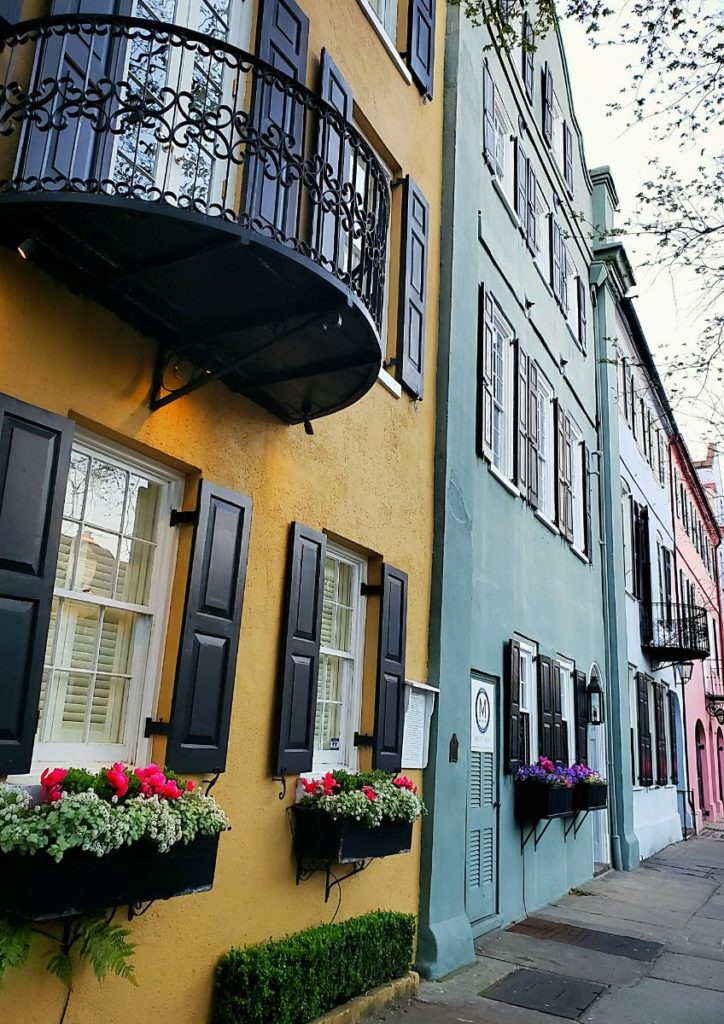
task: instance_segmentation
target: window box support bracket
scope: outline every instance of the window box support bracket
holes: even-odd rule
[[[296,885],[309,879],[316,873],[324,873],[325,879],[325,894],[324,903],[328,902],[332,889],[336,886],[341,887],[342,883],[366,869],[372,862],[373,858],[354,862],[349,870],[342,875],[338,876],[332,871],[332,861],[308,861],[302,858],[297,858]]]
[[[571,820],[566,824],[564,824],[564,841],[573,830],[574,839],[576,838],[590,812],[587,810],[583,811],[575,811]]]
[[[538,832],[539,821],[534,822],[526,834],[525,827],[521,827],[521,855],[523,855],[526,846],[531,838],[534,840],[534,850],[536,850],[547,830],[553,818],[546,818],[542,830]]]

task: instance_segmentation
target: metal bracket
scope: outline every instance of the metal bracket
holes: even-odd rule
[[[139,901],[129,905],[128,908],[128,920],[131,921],[136,917],[142,916],[148,911],[155,901],[151,900],[144,903]]]
[[[147,738],[155,735],[168,736],[170,731],[170,723],[159,720],[155,720],[149,717],[147,717],[145,721],[144,736]]]
[[[362,734],[355,731],[353,739],[353,745],[356,747],[372,747],[374,743],[374,736],[369,734]]]
[[[282,787],[278,797],[279,801],[283,801],[285,799],[287,790],[287,779],[286,770],[282,769],[279,776],[273,776],[273,781],[280,782]]]
[[[534,841],[534,850],[537,848],[551,823],[552,818],[545,819],[545,825],[539,834],[538,831],[539,820],[535,822],[526,835],[525,828],[521,825],[521,855],[523,854],[525,847],[532,837]]]
[[[321,872],[325,873],[325,898],[323,902],[327,903],[332,890],[335,885],[340,887],[343,882],[365,870],[372,862],[372,858],[354,862],[350,870],[338,878],[332,873],[332,861],[305,861],[301,858],[297,858],[296,885],[312,877],[316,873]]]
[[[574,812],[572,819],[569,823],[564,825],[564,840],[567,838],[571,831],[573,831],[574,840],[578,834],[590,812],[588,810],[582,811],[579,810]]]
[[[176,527],[186,525],[196,525],[198,521],[198,510],[182,510],[172,509],[170,515],[170,527]]]

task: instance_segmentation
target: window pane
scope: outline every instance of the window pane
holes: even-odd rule
[[[77,524],[64,520],[62,526],[58,554],[55,582],[55,588],[70,589],[77,548],[77,541],[80,529]]]
[[[341,731],[343,700],[345,695],[347,666],[343,658],[323,654],[320,660],[315,728],[315,751],[336,751],[341,749]]]
[[[85,521],[107,530],[120,532],[128,477],[128,473],[124,470],[98,459],[94,459],[91,466],[85,514]]]
[[[141,540],[151,540],[155,537],[161,489],[160,485],[151,482],[147,479],[135,474],[131,474],[129,483],[127,508],[123,533]]]
[[[114,598],[128,603],[145,605],[149,603],[155,549],[154,545],[122,537],[120,544],[121,550]]]
[[[125,714],[129,680],[125,677],[108,676],[99,674],[96,678],[92,696],[88,734],[88,740],[92,742],[119,743],[123,740],[125,721]]]
[[[61,671],[55,671],[48,688],[48,695],[45,710],[45,720],[41,723],[42,739],[51,742],[79,742],[83,740],[87,704],[92,678],[90,674]]]
[[[73,590],[104,597],[111,597],[113,593],[119,544],[119,538],[112,534],[85,527],[78,548],[78,556],[74,575]]]
[[[64,601],[61,606],[59,620],[56,625],[57,639],[54,652],[48,651],[48,657],[52,657],[54,666],[66,669],[78,669],[90,672],[94,666],[99,636],[100,616],[100,609],[94,606],[68,601]]]
[[[90,464],[89,457],[77,451],[73,451],[71,457],[65,499],[64,515],[70,518],[80,519],[82,515],[87,482],[88,471]]]

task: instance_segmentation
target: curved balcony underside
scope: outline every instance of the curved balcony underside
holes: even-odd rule
[[[685,605],[661,603],[652,603],[642,614],[642,645],[656,660],[676,663],[706,659],[710,653],[709,636],[706,612],[702,608]]]
[[[88,295],[160,342],[151,402],[155,408],[216,378],[293,424],[328,414],[357,401],[373,384],[381,362],[381,334],[390,187],[371,149],[339,113],[310,91],[254,57],[187,30],[130,19],[65,17],[18,25],[0,40],[0,67],[7,66],[0,101],[0,156],[13,170],[0,178],[0,241],[14,248],[32,239],[32,260],[76,290]]]

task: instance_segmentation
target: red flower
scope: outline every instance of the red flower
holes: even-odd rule
[[[335,780],[333,774],[328,771],[322,779],[321,782],[325,796],[332,796],[334,793],[334,789],[339,787],[339,783]]]
[[[44,796],[47,803],[51,803],[61,799],[62,795],[62,791],[59,785],[46,789]]]
[[[171,800],[177,799],[181,796],[183,791],[181,790],[175,780],[170,780],[158,789],[158,795],[164,798]]]
[[[360,790],[364,793],[368,800],[372,802],[376,801],[377,796],[374,790],[371,786],[363,786]]]
[[[62,768],[56,768],[54,769],[45,769],[41,775],[42,797],[43,801],[47,803],[53,802],[59,799],[62,795],[61,784],[69,772]]]
[[[302,779],[301,782],[303,788],[306,793],[310,795],[316,795],[317,793],[318,784],[316,780],[310,780]]]
[[[555,770],[555,766],[553,762],[548,758],[542,755],[539,759],[539,764],[544,770],[548,772],[552,772]]]
[[[122,799],[126,795],[129,786],[129,782],[125,767],[122,763],[115,763],[111,768],[106,771],[106,778],[114,791],[114,795]]]
[[[195,787],[195,783],[191,780],[187,780],[186,783],[186,789],[189,793],[193,791]]]
[[[413,793],[416,793],[417,789],[412,780],[405,776],[399,776],[392,780],[393,784],[399,788],[405,789]]]

